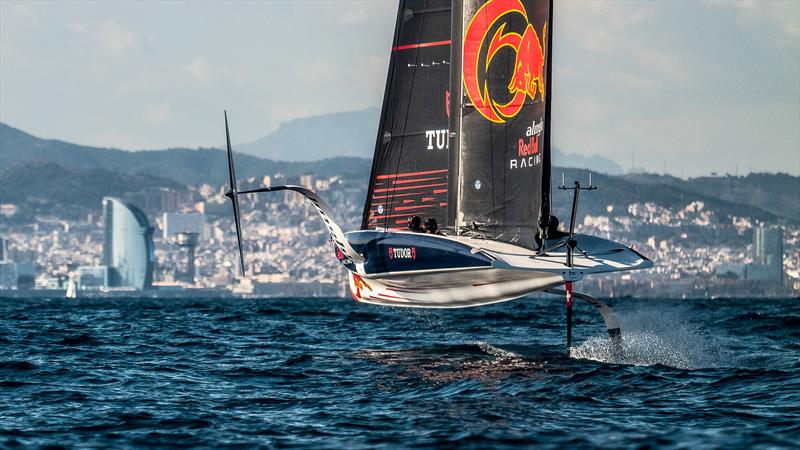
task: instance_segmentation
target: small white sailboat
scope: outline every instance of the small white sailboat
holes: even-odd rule
[[[302,194],[316,207],[334,241],[336,257],[350,274],[350,288],[355,301],[386,306],[432,308],[455,308],[477,306],[515,299],[539,290],[567,296],[567,347],[571,346],[572,296],[593,303],[601,313],[612,336],[619,341],[619,327],[609,307],[599,300],[572,291],[572,283],[595,274],[649,268],[653,262],[629,247],[607,239],[574,233],[579,193],[595,186],[560,186],[575,192],[568,232],[558,231],[558,220],[551,215],[551,160],[552,0],[401,0],[397,20],[371,175],[360,230],[344,233],[333,219],[331,210],[316,193],[300,186],[274,186],[240,191],[237,187],[227,118],[225,114],[230,188],[239,247],[241,269],[244,274],[238,195],[286,190]]]
[[[77,298],[77,286],[74,280],[70,277],[68,281],[65,293],[65,297],[68,298],[72,299]]]

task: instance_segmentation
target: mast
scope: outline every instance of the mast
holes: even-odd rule
[[[539,220],[540,228],[540,235],[545,238],[551,211],[551,157],[552,153],[551,142],[551,137],[552,79],[552,54],[552,47],[554,27],[553,14],[553,4],[552,0],[548,0],[550,4],[548,8],[548,28],[549,26],[545,58],[546,65],[545,96],[546,100],[545,111],[544,147],[542,175],[542,200],[541,211]]]
[[[451,16],[451,31],[452,41],[450,57],[449,106],[449,134],[450,144],[448,164],[448,210],[446,226],[453,228],[457,234],[458,189],[459,177],[461,121],[463,109],[462,58],[463,20],[463,0],[453,0]]]

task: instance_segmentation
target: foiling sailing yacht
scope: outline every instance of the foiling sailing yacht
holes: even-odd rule
[[[553,1],[549,0],[400,0],[382,109],[361,229],[344,233],[333,219],[331,208],[315,193],[301,186],[274,186],[238,191],[226,114],[225,118],[230,186],[226,196],[232,201],[242,274],[244,269],[238,195],[291,189],[306,198],[316,207],[332,238],[336,257],[349,272],[349,285],[355,301],[395,307],[454,308],[477,306],[511,300],[540,290],[567,296],[567,348],[571,346],[572,297],[588,301],[599,310],[614,341],[619,344],[619,327],[610,308],[599,300],[572,290],[572,283],[590,275],[652,267],[652,262],[631,248],[614,241],[574,232],[579,193],[594,186],[559,186],[573,191],[572,213],[567,233],[558,230],[558,221],[551,214],[551,106]]]

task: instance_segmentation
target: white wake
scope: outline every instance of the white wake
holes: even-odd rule
[[[735,365],[732,354],[723,348],[720,338],[692,321],[688,311],[656,309],[641,309],[634,311],[617,313],[622,333],[622,349],[615,348],[607,335],[592,337],[570,350],[570,357],[592,360],[606,363],[642,366],[663,365],[683,369],[696,369],[729,366]]]

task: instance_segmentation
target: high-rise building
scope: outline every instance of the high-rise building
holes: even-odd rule
[[[103,264],[109,268],[108,283],[110,287],[128,287],[142,289],[151,287],[154,267],[153,241],[152,237],[153,229],[150,225],[146,216],[139,208],[131,204],[115,198],[105,197],[103,201],[104,227],[104,249]]]
[[[174,190],[162,187],[153,187],[145,189],[142,193],[144,209],[151,212],[177,211],[180,203],[180,196],[178,192]]]
[[[8,254],[7,241],[4,237],[0,237],[0,262],[3,262],[10,261],[10,258]]]
[[[754,229],[753,238],[753,258],[755,263],[766,265],[782,265],[783,257],[783,237],[782,228],[778,227],[769,228],[762,226]]]
[[[291,208],[302,205],[306,202],[303,196],[293,191],[287,190],[283,192],[283,202],[287,207]],[[286,177],[286,181],[285,184],[290,185],[302,185],[302,178],[298,176],[293,176],[289,177]]]
[[[300,176],[300,185],[308,189],[313,189],[314,187],[314,179],[312,175],[304,175]]]
[[[761,226],[753,230],[753,263],[747,266],[746,278],[755,281],[770,281],[781,282],[783,279],[783,230],[779,227],[767,227]]]

